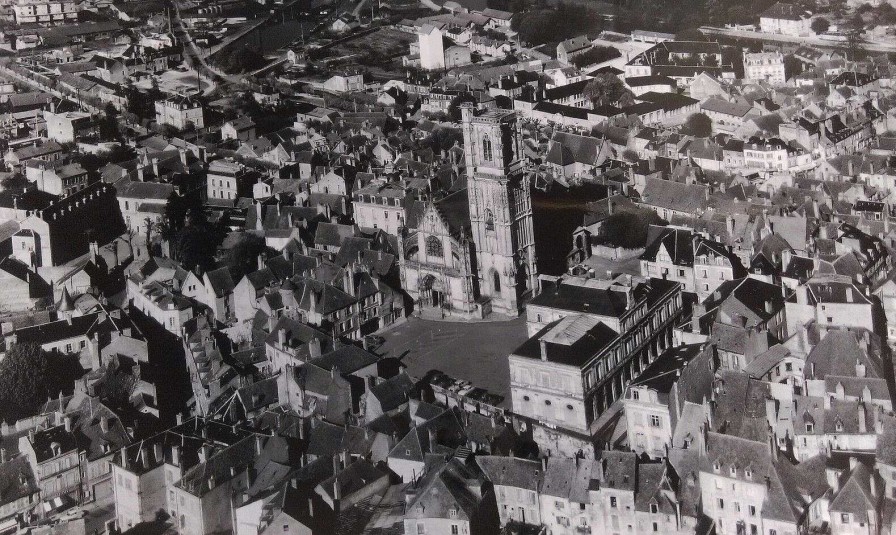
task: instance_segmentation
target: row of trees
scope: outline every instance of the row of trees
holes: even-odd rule
[[[582,5],[576,4],[568,4],[561,2],[553,9],[539,9],[518,13],[513,17],[511,25],[512,29],[518,32],[521,40],[534,46],[545,44],[554,44],[578,35],[599,33],[603,28],[603,20],[597,12]]]

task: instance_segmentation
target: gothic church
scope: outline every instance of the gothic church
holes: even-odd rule
[[[524,170],[519,122],[514,111],[493,109],[477,112],[468,104],[462,107],[462,122],[468,187],[428,204],[416,228],[404,234],[400,254],[402,283],[422,313],[481,318],[493,312],[510,317],[518,316],[537,282],[529,175]]]

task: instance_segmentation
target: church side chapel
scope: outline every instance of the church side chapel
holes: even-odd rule
[[[534,289],[537,279],[529,174],[525,171],[522,158],[520,125],[516,113],[508,110],[492,109],[477,112],[468,104],[462,107],[462,117],[467,187],[428,204],[416,229],[406,231],[400,251],[402,286],[407,290],[421,314],[429,317],[458,316],[470,318],[483,318],[493,313],[516,318]]]

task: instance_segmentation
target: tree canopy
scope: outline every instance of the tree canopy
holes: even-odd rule
[[[712,121],[705,113],[695,113],[690,115],[682,126],[680,131],[684,134],[702,138],[709,137],[712,133]]]
[[[604,105],[615,105],[623,101],[631,98],[631,93],[617,76],[611,73],[603,72],[596,75],[584,88],[584,94],[595,106]]]
[[[583,5],[577,4],[568,4],[561,2],[553,9],[538,9],[515,14],[512,20],[511,26],[513,30],[518,32],[521,40],[534,46],[545,44],[555,44],[567,39],[586,33],[599,33],[603,26],[603,20],[597,12]]]
[[[8,422],[35,415],[48,398],[57,395],[59,385],[51,383],[54,376],[49,356],[39,345],[31,343],[15,343],[7,352],[6,356],[0,363],[0,416]]]
[[[830,26],[830,22],[826,18],[822,17],[817,18],[813,19],[810,26],[813,32],[819,34],[827,32]]]

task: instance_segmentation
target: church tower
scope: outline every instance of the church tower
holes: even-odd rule
[[[461,106],[472,238],[475,244],[476,271],[481,295],[490,298],[492,310],[510,316],[517,316],[535,286],[537,274],[535,259],[530,183],[523,166],[520,128],[515,111],[492,109],[477,114],[469,103]]]

